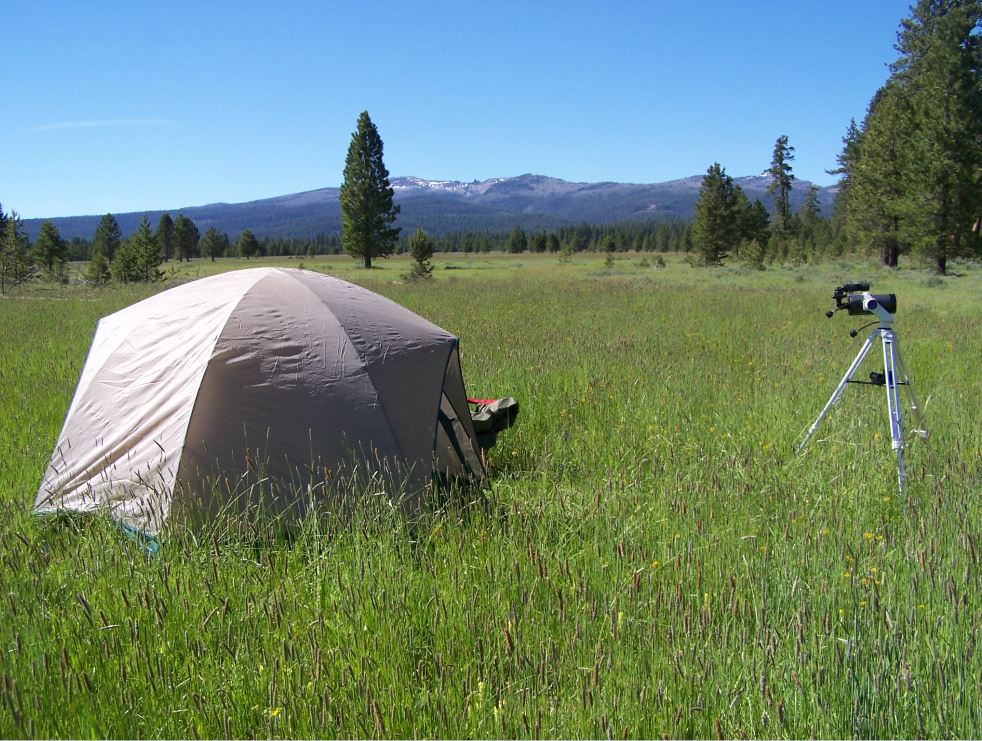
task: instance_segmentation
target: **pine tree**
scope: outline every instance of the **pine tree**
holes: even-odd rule
[[[945,275],[948,257],[971,252],[978,243],[973,237],[973,228],[982,209],[982,91],[982,2],[978,0],[918,0],[910,17],[902,20],[896,47],[901,56],[892,66],[893,77],[903,90],[910,107],[913,129],[917,134],[904,187],[908,213],[915,218],[909,222],[915,248],[934,262],[936,271]]]
[[[692,224],[692,244],[700,263],[705,266],[721,265],[731,250],[735,248],[739,235],[736,193],[732,179],[718,163],[713,163],[703,178]]]
[[[434,253],[434,243],[420,226],[410,238],[408,244],[409,254],[413,261],[412,267],[406,278],[410,280],[423,280],[431,278],[433,267],[430,261]]]
[[[9,274],[12,267],[12,262],[13,252],[8,246],[7,223],[9,217],[4,212],[0,203],[0,294],[5,292]]]
[[[116,253],[116,258],[110,266],[110,275],[114,281],[125,283],[138,282],[140,278],[139,256],[133,237],[123,240]]]
[[[33,246],[34,261],[43,267],[49,276],[59,279],[63,277],[65,265],[67,261],[69,252],[68,245],[61,237],[58,230],[51,221],[45,221],[41,225],[38,236]]]
[[[141,218],[137,231],[130,239],[131,247],[135,253],[138,279],[143,282],[150,282],[160,279],[162,275],[158,268],[163,263],[163,251],[161,246],[155,238],[152,232],[148,216],[144,214]]]
[[[853,146],[853,154],[860,153],[850,164],[848,197],[845,203],[847,234],[860,245],[878,253],[883,265],[894,268],[898,265],[900,255],[906,252],[917,231],[919,205],[910,198],[909,181],[913,158],[917,158],[918,137],[908,99],[902,87],[895,81],[891,81],[878,91],[871,102],[858,139]]]
[[[812,184],[806,193],[804,201],[799,210],[801,225],[803,231],[812,232],[817,228],[817,225],[821,218],[821,204],[819,198],[819,186]]]
[[[155,237],[159,244],[165,261],[173,259],[177,251],[177,244],[174,226],[174,223],[169,213],[165,213],[160,216],[157,227]]]
[[[155,239],[151,228],[148,216],[144,214],[141,219],[135,239],[138,246],[138,250],[141,278],[145,283],[159,280],[164,276],[158,267],[163,263],[163,249],[159,242]]]
[[[847,203],[852,183],[853,172],[860,155],[859,144],[861,132],[853,117],[850,122],[842,141],[844,146],[836,158],[837,167],[826,171],[829,175],[839,175],[834,203],[833,222],[837,230],[844,230],[847,211]]]
[[[340,189],[340,202],[342,222],[342,244],[349,255],[356,259],[362,259],[365,268],[370,270],[373,257],[387,257],[394,251],[400,229],[393,226],[401,207],[392,205],[394,192],[389,183],[389,174],[383,162],[383,143],[367,111],[362,111],[348,150],[344,171],[344,180]]]
[[[819,200],[819,186],[812,184],[806,193],[804,201],[796,216],[799,225],[797,239],[799,247],[799,252],[803,257],[809,254],[813,254],[817,251],[823,231],[824,220],[821,215],[821,204]]]
[[[527,237],[525,233],[520,227],[516,225],[511,232],[509,236],[507,247],[509,253],[517,254],[524,252],[527,248]]]
[[[227,235],[221,232],[216,227],[210,227],[206,231],[201,241],[200,246],[203,255],[210,258],[213,263],[216,258],[224,255],[229,247],[229,239]]]
[[[179,214],[174,221],[174,231],[175,247],[179,261],[187,259],[189,262],[197,253],[198,245],[200,238],[200,234],[194,222],[183,214]]]
[[[121,282],[151,282],[161,279],[163,275],[159,268],[163,261],[163,249],[151,230],[148,216],[144,214],[141,218],[137,231],[121,245],[117,252],[117,258],[110,266],[111,277]]]
[[[101,219],[95,231],[92,243],[92,254],[101,253],[110,264],[121,242],[122,236],[118,223],[112,214],[106,214]]]
[[[789,232],[791,211],[790,204],[790,196],[794,179],[790,162],[794,160],[794,148],[788,145],[788,135],[780,135],[775,143],[771,165],[763,174],[770,176],[771,181],[767,189],[767,195],[774,196],[774,226],[780,234],[784,235]]]
[[[101,251],[94,251],[85,269],[84,276],[85,280],[90,283],[96,285],[101,285],[107,282],[111,276],[111,272],[110,265],[106,258]]]
[[[770,233],[770,218],[766,208],[760,199],[756,199],[751,203],[747,203],[745,207],[741,209],[738,215],[739,235],[741,241],[750,242],[757,241],[766,246]]]
[[[258,256],[260,253],[260,246],[258,241],[254,235],[250,230],[246,229],[240,235],[237,242],[237,246],[239,254],[248,259],[253,256]]]
[[[740,247],[739,256],[758,269],[764,269],[771,233],[769,215],[766,208],[759,198],[750,203],[745,196],[737,199],[737,209],[738,241]]]
[[[2,264],[0,268],[4,291],[30,278],[32,269],[32,261],[31,249],[28,238],[20,218],[15,210],[5,216],[3,227],[3,232],[0,236],[0,245],[2,245]]]

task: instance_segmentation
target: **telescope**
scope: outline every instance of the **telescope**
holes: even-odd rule
[[[877,307],[891,315],[897,313],[897,300],[895,294],[870,294],[870,283],[866,282],[849,283],[836,287],[833,294],[836,308],[826,312],[826,317],[831,318],[834,312],[845,309],[850,316],[861,315],[881,314],[877,311]]]
[[[839,398],[847,384],[862,384],[885,387],[892,449],[896,452],[899,490],[904,493],[906,478],[904,459],[905,442],[903,437],[900,389],[905,389],[918,426],[914,431],[926,442],[928,433],[920,413],[920,405],[914,394],[907,370],[900,355],[898,334],[892,325],[897,308],[896,294],[872,294],[869,282],[845,283],[835,288],[833,295],[836,309],[825,312],[830,319],[835,312],[844,309],[850,315],[874,315],[878,318],[865,326],[878,325],[871,332],[823,409],[809,429],[797,452],[802,452],[826,415]],[[884,369],[882,373],[874,371],[869,374],[869,381],[856,380],[854,376],[869,352],[878,341],[882,346]],[[853,329],[848,333],[854,338],[859,330]]]

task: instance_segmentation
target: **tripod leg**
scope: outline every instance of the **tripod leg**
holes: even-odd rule
[[[833,405],[837,401],[846,385],[850,380],[872,346],[874,339],[879,334],[879,330],[874,330],[866,340],[825,406],[809,429],[804,439],[799,446],[797,452],[801,452],[814,434],[825,416]]]
[[[929,433],[921,412],[921,406],[914,391],[910,378],[899,347],[899,338],[894,337],[894,350],[897,366],[900,373],[900,378],[905,382],[908,398],[917,426],[913,431],[924,441],[933,470],[940,470],[930,442]]]
[[[915,419],[918,426],[914,431],[924,440],[927,442],[929,438],[929,434],[921,412],[921,406],[915,393],[905,364],[900,351],[899,342],[899,338],[894,337],[894,351],[896,359],[896,363],[900,373],[901,382],[905,385],[911,410],[914,414]]]
[[[897,457],[898,477],[899,488],[902,494],[905,487],[905,476],[903,456],[904,445],[903,440],[901,411],[899,395],[898,374],[894,332],[888,329],[881,333],[882,338],[888,412],[892,445]]]

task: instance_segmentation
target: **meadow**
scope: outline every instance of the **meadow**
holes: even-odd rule
[[[170,268],[167,284],[102,289],[37,285],[0,299],[0,596],[6,602],[0,626],[0,734],[4,737],[977,737],[982,731],[979,580],[982,473],[982,269],[959,265],[960,276],[940,279],[914,267],[891,271],[858,261],[753,271],[739,267],[694,269],[672,254],[663,269],[626,254],[608,268],[600,257],[437,255],[434,281],[415,285],[398,281],[409,263],[396,257],[367,272],[349,258],[199,261]],[[460,336],[467,391],[476,396],[516,396],[521,418],[490,453],[491,484],[480,496],[452,497],[411,520],[372,496],[347,519],[312,519],[292,540],[232,539],[205,532],[166,539],[152,558],[101,518],[40,520],[29,512],[100,317],[188,277],[261,263],[326,271],[378,291]],[[899,493],[882,388],[850,385],[802,456],[793,452],[863,341],[847,335],[861,318],[825,318],[834,286],[856,279],[900,297],[896,328],[932,440],[910,443],[908,489]]]

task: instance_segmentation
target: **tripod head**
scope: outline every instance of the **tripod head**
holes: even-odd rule
[[[834,289],[833,297],[836,307],[826,312],[826,317],[831,318],[836,311],[845,309],[849,315],[876,315],[881,324],[889,324],[897,310],[897,300],[895,294],[870,294],[870,284],[866,282],[844,284]]]

